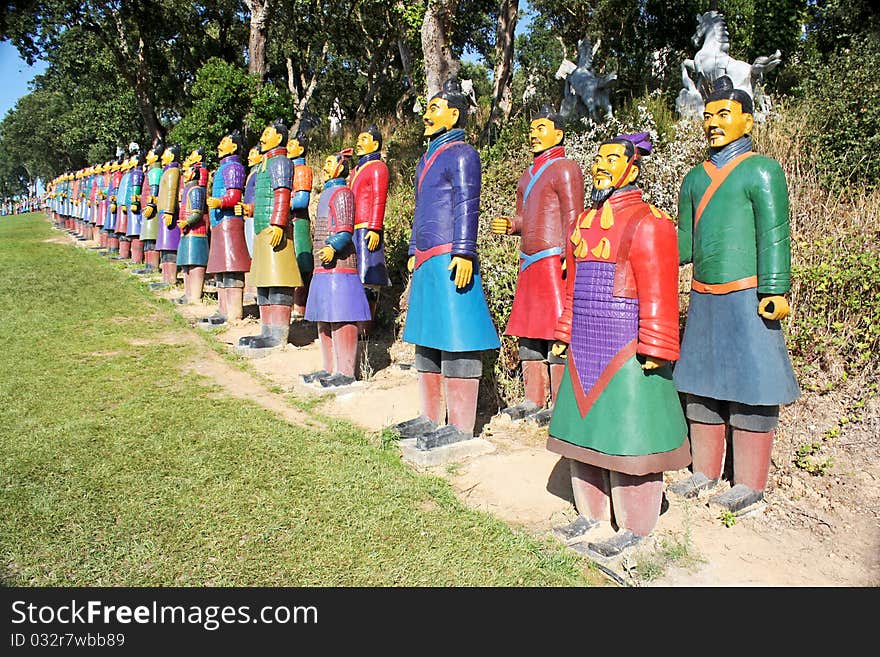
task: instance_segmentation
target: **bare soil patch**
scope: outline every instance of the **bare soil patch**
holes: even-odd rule
[[[656,532],[619,560],[608,564],[620,584],[647,586],[876,586],[880,584],[880,407],[875,397],[861,407],[857,416],[846,418],[864,383],[855,381],[824,394],[806,391],[801,399],[782,410],[765,501],[745,514],[723,522],[705,493],[695,500],[667,499]],[[293,409],[285,398],[291,393],[319,414],[344,418],[372,432],[418,415],[417,374],[406,365],[411,361],[411,346],[374,337],[362,345],[361,369],[365,379],[343,389],[329,390],[301,382],[301,375],[322,367],[314,324],[302,321],[293,324],[289,343],[267,357],[244,362],[244,372],[207,349],[186,368],[212,380],[234,397],[252,399],[292,422],[307,424],[317,422],[312,414]],[[566,462],[544,449],[547,429],[495,415],[483,426],[481,436],[497,446],[494,452],[427,470],[448,480],[465,504],[492,514],[538,537],[548,536],[552,528],[575,518]],[[232,353],[239,337],[260,332],[255,306],[248,309],[246,318],[225,328],[209,331]],[[818,440],[817,462],[831,464],[815,475],[795,464],[800,446]],[[191,323],[215,311],[211,301],[178,308]],[[668,483],[690,474],[685,470],[665,474]],[[611,526],[599,528],[597,536],[611,534]]]

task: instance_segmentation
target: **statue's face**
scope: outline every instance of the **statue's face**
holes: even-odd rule
[[[379,144],[369,132],[362,132],[357,136],[356,151],[357,155],[366,155],[377,151],[379,147]]]
[[[167,165],[174,161],[174,152],[170,149],[166,149],[163,153],[161,158],[161,162],[163,165]]]
[[[423,116],[423,120],[425,125],[424,134],[425,137],[435,136],[452,129],[456,124],[459,118],[459,111],[457,108],[449,107],[447,100],[439,97],[435,97],[429,102],[427,110]]]
[[[188,159],[188,166],[193,166],[193,165],[202,161],[202,155],[198,150],[194,149],[189,155],[187,159]]]
[[[592,184],[594,189],[604,191],[610,188],[620,188],[634,181],[638,174],[638,167],[633,165],[627,173],[626,170],[629,163],[624,146],[620,144],[603,144],[594,158],[591,172],[592,176]]]
[[[339,173],[341,172],[342,166],[336,155],[326,156],[322,169],[328,179],[332,179],[338,177]]]
[[[130,170],[136,167],[137,167],[138,161],[138,156],[132,156],[129,160],[128,165]]]
[[[304,147],[302,146],[297,138],[291,138],[287,143],[287,156],[292,159],[299,157],[304,153]]]
[[[258,164],[262,161],[262,155],[258,147],[254,147],[250,149],[248,156],[248,166],[254,166]]]
[[[281,134],[272,126],[267,126],[261,135],[260,140],[261,153],[265,153],[279,146],[281,142]]]
[[[532,152],[536,154],[544,151],[560,143],[564,136],[564,132],[556,128],[551,120],[543,118],[532,121],[529,134]]]
[[[218,145],[218,157],[224,157],[235,153],[237,146],[230,136],[226,134],[223,138]]]
[[[737,100],[724,99],[709,102],[705,105],[703,116],[703,129],[711,148],[720,148],[751,132],[754,120],[752,115],[743,112],[741,104]]]
[[[145,160],[147,165],[151,165],[158,161],[159,158],[152,148],[147,154]]]

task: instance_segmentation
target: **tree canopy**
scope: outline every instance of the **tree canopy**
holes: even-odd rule
[[[150,143],[160,136],[211,151],[224,132],[239,127],[253,140],[266,122],[280,115],[298,129],[326,128],[326,118],[335,106],[340,118],[358,126],[387,116],[400,121],[419,121],[412,108],[418,99],[425,100],[427,73],[437,70],[434,57],[448,57],[460,77],[471,78],[481,100],[478,121],[504,122],[547,101],[558,108],[564,85],[553,76],[564,58],[577,61],[578,40],[587,37],[598,46],[593,61],[594,72],[617,72],[614,102],[618,106],[658,89],[671,105],[681,85],[680,62],[696,52],[692,40],[698,15],[712,7],[724,13],[731,37],[732,55],[749,61],[780,48],[784,62],[766,81],[772,92],[816,95],[821,91],[807,84],[812,71],[846,60],[849,47],[871,48],[880,25],[878,13],[867,0],[782,0],[770,4],[749,0],[536,0],[518,6],[530,11],[529,27],[511,41],[510,3],[499,0],[340,0],[332,4],[311,0],[218,0],[183,3],[173,0],[22,0],[8,4],[0,22],[0,38],[11,41],[27,61],[46,60],[47,70],[0,123],[0,184],[4,190],[20,189],[29,178],[45,178],[109,159],[128,142]],[[448,46],[434,53],[423,39],[430,18],[434,35]],[[498,39],[513,43],[513,76],[497,58],[510,56]],[[498,70],[507,77],[508,89],[492,89]],[[499,114],[494,104],[502,100],[506,104]]]

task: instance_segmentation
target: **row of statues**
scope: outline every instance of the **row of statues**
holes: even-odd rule
[[[383,222],[388,182],[388,167],[381,159],[382,136],[373,124],[357,137],[358,165],[351,170],[352,148],[328,157],[322,170],[326,177],[314,226],[308,216],[314,175],[305,160],[307,146],[303,135],[289,137],[286,125],[278,119],[263,130],[258,143],[241,162],[245,144],[239,131],[230,132],[217,144],[218,168],[210,173],[204,165],[204,148],[195,149],[181,161],[180,147],[159,142],[143,155],[133,144],[131,158],[121,154],[116,160],[61,176],[49,184],[47,197],[53,212],[83,239],[92,238],[112,257],[146,265],[136,273],[147,275],[161,270],[163,281],[152,287],[171,287],[182,272],[185,294],[174,301],[191,304],[202,298],[206,276],[212,276],[218,292],[218,311],[201,321],[204,326],[220,326],[242,318],[246,274],[255,290],[261,321],[261,334],[240,338],[239,349],[256,356],[286,343],[292,317],[317,322],[324,358],[324,369],[307,377],[326,386],[345,385],[354,381],[358,332],[370,329],[380,288],[390,285],[384,254]],[[313,238],[323,245],[315,252],[312,247]]]
[[[35,195],[17,199],[4,199],[0,200],[0,216],[8,216],[37,211],[43,207],[43,203],[40,196]]]
[[[687,498],[720,486],[730,437],[733,458],[732,485],[710,500],[734,513],[763,499],[780,407],[800,395],[779,324],[789,313],[790,249],[787,184],[779,163],[752,150],[753,106],[751,97],[722,75],[704,99],[703,124],[710,154],[682,180],[677,226],[668,213],[644,201],[638,182],[652,150],[648,133],[621,134],[600,143],[587,176],[565,153],[564,118],[547,105],[533,116],[529,135],[533,161],[517,182],[515,216],[491,218],[492,239],[520,239],[518,282],[505,335],[517,337],[526,398],[503,411],[512,418],[548,425],[547,449],[567,459],[578,519],[556,530],[561,538],[604,557],[616,556],[650,534],[658,522],[664,491],[663,473],[690,467],[693,473],[665,490]],[[207,258],[221,290],[241,290],[244,270],[257,288],[263,333],[241,339],[250,348],[265,348],[285,342],[297,293],[311,276],[303,316],[317,324],[324,368],[303,378],[307,381],[353,382],[359,324],[372,318],[370,290],[390,284],[381,248],[387,170],[381,160],[381,137],[372,128],[358,135],[358,165],[351,171],[352,148],[327,156],[323,166],[325,180],[309,234],[307,198],[312,185],[301,138],[288,140],[284,124],[277,122],[265,128],[246,177],[234,132],[222,140],[210,195],[192,191],[206,180],[195,151],[185,160],[180,214],[162,188],[177,153],[165,151],[161,179],[154,172],[156,147],[146,156],[150,195],[140,192],[145,214],[152,205],[166,230],[181,229],[176,263],[192,269]],[[403,340],[414,345],[419,392],[419,415],[394,427],[424,451],[473,438],[484,352],[501,346],[483,290],[477,240],[481,186],[480,154],[464,140],[468,101],[453,78],[429,101],[422,120],[428,145],[415,170],[415,208],[406,264],[411,276]],[[678,266],[693,263],[693,277],[683,339],[679,337]],[[610,539],[589,541],[589,532],[604,522],[614,522],[617,531]],[[199,225],[203,203],[210,211],[210,251]],[[224,316],[240,312],[239,299],[226,298]],[[170,243],[145,246],[164,254]],[[53,210],[62,215],[70,211],[54,200]]]

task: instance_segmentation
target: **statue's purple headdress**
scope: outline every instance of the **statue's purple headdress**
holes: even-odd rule
[[[649,139],[649,133],[645,132],[640,132],[636,133],[619,135],[610,141],[614,142],[619,141],[626,141],[632,144],[638,156],[646,156],[651,154],[652,150],[652,145]]]

